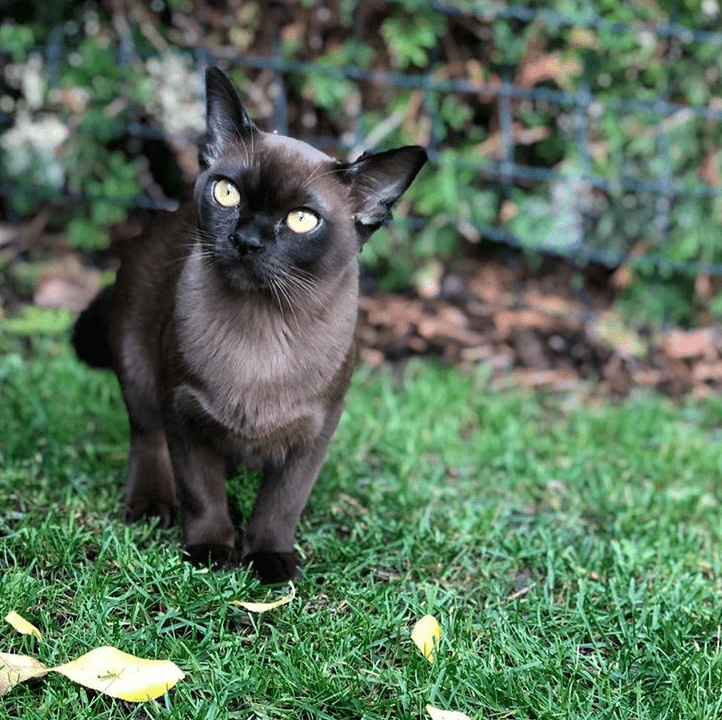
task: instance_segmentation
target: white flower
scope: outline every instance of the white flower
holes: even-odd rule
[[[14,125],[4,133],[0,140],[0,144],[6,152],[7,168],[10,175],[15,177],[32,172],[32,181],[38,184],[55,188],[61,188],[65,178],[65,170],[58,154],[58,149],[69,137],[69,128],[56,115],[46,114],[33,118],[27,111],[20,111],[17,116]]]
[[[175,53],[167,53],[162,56],[149,59],[146,64],[146,68],[153,81],[154,88],[153,97],[153,105],[149,110],[157,115],[167,133],[182,135],[197,135],[205,131],[205,108],[201,99],[202,95],[199,74],[189,66],[185,58]]]

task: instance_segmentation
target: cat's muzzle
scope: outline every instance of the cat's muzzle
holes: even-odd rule
[[[243,232],[243,233],[235,232],[229,236],[229,241],[236,250],[241,258],[259,252],[264,248],[264,244],[258,235],[254,233]]]

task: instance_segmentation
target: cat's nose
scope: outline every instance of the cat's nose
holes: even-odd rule
[[[236,249],[240,256],[245,256],[260,251],[263,247],[263,242],[257,233],[247,230],[234,232],[229,238],[230,241]]]

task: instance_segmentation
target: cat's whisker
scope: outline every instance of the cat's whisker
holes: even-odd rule
[[[278,307],[281,318],[283,324],[285,324],[285,318],[283,308],[283,302],[278,289],[277,284],[273,278],[269,281],[269,287],[276,303]]]
[[[296,274],[292,271],[286,270],[280,278],[284,285],[287,294],[297,300],[295,304],[301,307],[309,307],[309,302],[316,306],[320,306],[327,310],[331,310],[329,299],[322,294],[317,284],[309,277],[307,278]]]
[[[313,299],[320,300],[322,299],[316,279],[311,274],[302,275],[297,268],[293,271],[287,273],[288,280],[296,287],[304,291]]]
[[[283,314],[287,307],[294,319],[295,324],[298,330],[302,327],[297,308],[304,308],[304,317],[314,307],[320,306],[328,310],[330,305],[320,292],[314,278],[308,273],[302,274],[299,268],[290,268],[274,263],[268,268],[268,284],[279,310]]]
[[[286,277],[286,283],[290,290],[291,289],[296,290],[301,292],[314,301],[321,304],[326,307],[325,299],[320,295],[316,286],[309,283],[306,283],[300,279],[292,276]]]
[[[283,280],[289,282],[294,286],[300,289],[310,291],[312,292],[316,290],[316,286],[315,279],[308,273],[304,276],[299,268],[276,266],[274,269]]]
[[[312,171],[308,178],[302,183],[301,187],[304,189],[318,176],[321,171],[321,167],[317,165]]]
[[[271,286],[278,303],[283,323],[285,325],[287,325],[283,311],[283,305],[285,301],[293,317],[296,327],[300,331],[301,327],[295,307],[294,298],[292,294],[284,283],[281,278],[276,276],[272,278]]]
[[[183,245],[182,251],[175,256],[167,259],[162,265],[163,268],[172,268],[185,263],[189,255],[196,254],[201,260],[212,260],[214,256],[213,247],[213,237],[207,233],[198,228],[189,226],[185,229],[191,240]]]
[[[324,177],[335,174],[338,170],[336,168],[332,168],[321,173],[323,166],[317,166],[308,178],[302,183],[301,188],[304,189],[310,185],[313,181],[321,179]]]

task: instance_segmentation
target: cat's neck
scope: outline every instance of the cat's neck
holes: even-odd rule
[[[180,275],[175,298],[175,320],[182,353],[191,354],[205,350],[203,354],[230,350],[234,344],[242,344],[246,352],[258,353],[258,362],[266,363],[284,356],[294,363],[306,364],[315,355],[342,356],[347,350],[354,335],[357,317],[358,269],[354,259],[346,272],[330,281],[316,282],[312,289],[305,289],[303,298],[286,297],[265,291],[229,292],[216,270],[197,253],[190,254]]]

